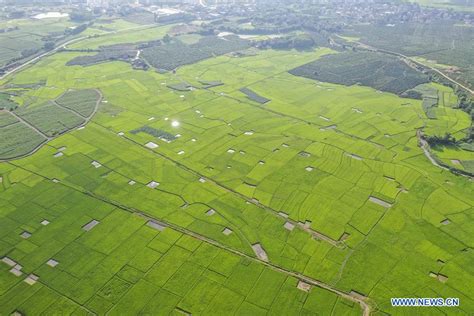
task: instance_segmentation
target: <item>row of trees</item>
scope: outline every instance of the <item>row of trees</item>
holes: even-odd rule
[[[470,115],[473,122],[474,120],[474,98],[466,92],[454,84],[450,81],[443,77],[438,75],[437,73],[430,73],[430,80],[431,80],[452,88],[455,92],[458,98],[458,108],[464,111]],[[474,142],[474,126],[471,122],[471,126],[467,133],[466,138],[462,140],[469,143]]]
[[[266,40],[260,41],[256,44],[257,48],[262,48],[283,49],[291,49],[304,50],[313,48],[315,45],[315,41],[309,35],[305,34],[300,35],[279,37]]]
[[[441,136],[437,135],[429,136],[424,137],[430,146],[448,146],[455,145],[456,143],[456,139],[449,133],[445,133],[445,135]]]
[[[73,10],[69,15],[70,20],[74,22],[80,22],[78,23],[92,21],[95,17],[91,11],[85,10],[75,9],[77,10]]]

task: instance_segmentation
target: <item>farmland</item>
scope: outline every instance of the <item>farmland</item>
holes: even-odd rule
[[[19,19],[7,24],[0,24],[0,30],[5,31],[0,33],[0,69],[7,64],[35,54],[43,49],[46,41],[59,41],[65,38],[64,32],[67,28],[76,26],[76,24],[63,19],[43,20]]]
[[[314,314],[327,315],[360,315],[364,313],[405,315],[408,310],[391,307],[390,297],[460,297],[461,306],[435,309],[412,308],[416,314],[471,314],[474,310],[473,286],[474,282],[474,188],[473,181],[432,164],[418,144],[417,131],[463,136],[471,123],[468,114],[454,107],[457,101],[453,89],[431,83],[399,61],[376,54],[372,63],[362,63],[369,53],[339,52],[326,47],[307,51],[249,49],[246,42],[231,38],[226,40],[211,36],[189,44],[176,40],[143,50],[143,58],[156,68],[176,71],[134,70],[130,64],[117,61],[81,66],[68,63],[85,52],[62,51],[46,57],[1,82],[5,90],[15,90],[17,110],[0,112],[0,207],[0,314],[123,314],[276,315]],[[162,39],[169,26],[158,26],[147,33],[124,31],[74,43],[74,49],[94,49],[103,46]],[[419,100],[397,95],[411,88],[436,100],[429,109]],[[473,160],[472,152],[451,150],[444,159],[466,161],[467,169]],[[383,65],[408,77],[390,78]],[[370,81],[367,75],[380,66],[381,70]],[[328,78],[333,71],[337,79]]]
[[[474,83],[474,71],[472,67],[474,63],[472,51],[473,47],[474,32],[474,28],[450,21],[430,24],[412,23],[399,24],[392,26],[356,25],[345,34],[360,37],[361,42],[378,48],[393,51],[412,57],[422,58],[427,63],[445,71],[450,76],[465,83],[471,88]]]
[[[111,314],[167,312],[177,310],[216,314],[234,312],[243,314],[269,311],[311,311],[316,303],[324,311],[336,310],[349,314],[357,314],[357,307],[334,294],[316,287],[309,293],[295,288],[299,280],[261,264],[249,257],[230,252],[221,247],[198,240],[188,233],[169,228],[155,228],[143,217],[110,204],[87,196],[67,185],[56,184],[48,180],[18,169],[9,171],[7,187],[15,183],[8,197],[2,196],[2,205],[12,205],[11,201],[23,197],[22,187],[33,185],[34,199],[14,208],[3,208],[2,216],[8,216],[10,221],[7,229],[2,229],[2,238],[26,228],[33,235],[22,242],[23,246],[9,257],[22,266],[21,273],[39,275],[40,279],[31,286],[24,282],[18,282],[18,277],[8,272],[8,265],[2,263],[2,293],[7,293],[0,297],[2,311],[17,310],[23,313],[103,313],[107,311]],[[82,227],[92,219],[96,219],[100,223],[87,232]],[[63,202],[75,207],[65,208]],[[65,236],[61,231],[69,231]]]
[[[199,39],[197,43],[190,44],[186,44],[178,40],[168,44],[144,49],[143,52],[144,59],[148,61],[150,64],[159,69],[172,70],[180,66],[194,63],[213,56],[217,56],[236,51],[242,50],[249,47],[247,41],[239,39],[238,37],[234,36],[226,38],[222,38],[215,36],[207,36]]]
[[[0,140],[1,148],[0,157],[4,158],[17,157],[29,152],[41,144],[45,141],[45,137],[35,132],[34,130],[30,129],[17,120],[7,125],[1,127],[2,137],[1,142]],[[2,114],[2,122],[5,116],[11,116],[8,114]]]
[[[102,46],[106,46],[123,43],[132,43],[162,38],[173,25],[158,26],[156,25],[148,25],[138,26],[135,24],[126,25],[126,27],[122,27],[120,22],[114,24],[105,24],[109,27],[113,27],[112,30],[116,30],[115,32],[105,37],[100,37],[93,36],[87,40],[72,44],[68,48],[75,49],[97,49]],[[133,29],[143,30],[140,32],[129,32]],[[100,34],[102,33],[94,31],[93,34]]]
[[[63,107],[73,111],[78,114],[86,118],[91,116],[96,106],[96,104],[100,98],[99,92],[94,90],[81,90],[77,91],[69,91],[64,94],[59,98],[56,101],[57,104]]]
[[[94,113],[100,100],[100,92],[93,90],[77,90],[79,91],[68,90],[57,99],[42,103],[19,107],[15,103],[16,109],[12,111],[6,111],[0,112],[0,130],[5,136],[0,139],[0,144],[2,149],[0,153],[0,159],[7,159],[22,156],[35,150],[46,140],[51,139],[70,130],[86,123]]]
[[[370,52],[344,52],[344,53],[326,56],[320,59],[291,70],[292,74],[322,81],[347,85],[359,84],[372,87],[378,90],[400,94],[423,83],[429,82],[427,76],[423,75],[412,69],[397,58],[378,53]]]

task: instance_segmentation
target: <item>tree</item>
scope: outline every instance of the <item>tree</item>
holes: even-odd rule
[[[85,23],[77,26],[73,28],[66,28],[65,33],[67,35],[76,35],[86,30],[90,23],[91,25],[92,23],[93,22],[89,22],[89,24]]]
[[[25,16],[25,11],[19,10],[18,11],[14,11],[9,14],[9,17],[13,19],[16,19],[21,18]]]
[[[297,49],[307,49],[312,48],[315,44],[314,40],[308,35],[306,34],[302,35],[300,35],[295,37],[293,40],[293,44],[292,46]]]
[[[163,42],[167,44],[171,42],[171,36],[168,34],[166,34],[163,38]]]
[[[80,22],[89,21],[93,19],[93,16],[91,12],[84,10],[75,10],[70,13],[70,20],[76,22]]]
[[[47,41],[49,42],[44,43],[44,49],[48,51],[53,49],[55,47],[55,43],[51,41]]]
[[[435,136],[427,136],[426,139],[430,146],[435,146],[439,145],[448,146],[453,145],[456,143],[456,139],[449,133],[445,133],[445,135],[443,136],[433,135]]]

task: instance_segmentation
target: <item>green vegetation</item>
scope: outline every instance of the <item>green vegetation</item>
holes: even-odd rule
[[[18,121],[15,117],[11,115],[7,112],[6,111],[2,111],[1,113],[0,111],[0,127],[4,127],[12,124],[18,122]]]
[[[168,132],[150,127],[148,126],[144,126],[131,131],[129,132],[133,134],[141,133],[145,133],[154,137],[168,141],[172,141],[176,139],[175,135],[173,135]]]
[[[451,146],[455,144],[456,142],[456,140],[451,134],[447,133],[445,135],[441,136],[436,135],[432,136],[428,136],[427,139],[428,143],[432,146]]]
[[[19,106],[15,103],[15,109],[10,112],[0,112],[0,131],[2,135],[0,143],[2,149],[0,152],[0,159],[9,159],[25,155],[35,150],[47,139],[58,136],[74,128],[86,123],[94,113],[100,99],[100,94],[95,90],[79,90],[75,91],[67,91],[55,100],[42,103],[37,103],[27,106]],[[18,98],[27,97],[19,94]],[[25,86],[35,86],[29,84]],[[37,89],[36,85],[33,89]]]
[[[20,108],[15,111],[17,115],[32,125],[36,127],[43,133],[49,137],[55,136],[80,125],[80,124],[84,123],[84,119],[72,112],[51,103],[45,103],[36,107],[28,108]]]
[[[316,44],[314,40],[310,35],[306,34],[296,34],[294,35],[277,37],[260,41],[257,43],[257,47],[263,48],[282,49],[292,49],[303,50],[310,49],[314,48],[315,44]]]
[[[398,23],[395,25],[359,25],[354,27],[354,31],[346,31],[347,35],[357,36],[361,38],[361,42],[378,48],[403,54],[410,57],[420,57],[428,61],[434,61],[435,67],[441,69],[451,77],[456,80],[460,80],[468,86],[473,87],[474,81],[474,54],[472,54],[472,43],[474,39],[474,27],[451,21],[439,21],[435,23]],[[445,65],[440,67],[439,64]]]
[[[21,156],[26,153],[30,152],[44,142],[45,138],[23,124],[17,121],[8,114],[0,113],[0,120],[1,124],[0,131],[2,136],[0,139],[0,159],[7,159]]]
[[[222,38],[215,36],[201,37],[197,43],[188,45],[183,43],[178,40],[175,40],[168,44],[154,47],[146,48],[143,51],[143,58],[150,64],[156,68],[160,69],[171,70],[175,69],[180,66],[197,62],[201,60],[245,49],[249,47],[248,42],[235,36],[229,36]]]
[[[462,167],[463,165],[464,169],[472,173],[474,173],[474,160],[467,160],[462,162]]]
[[[17,105],[14,101],[11,100],[11,95],[6,93],[0,93],[0,110],[10,110],[14,109]]]
[[[107,314],[114,315],[145,314],[246,315],[273,314],[361,315],[360,301],[366,302],[373,314],[405,315],[407,310],[390,306],[390,297],[460,297],[460,307],[414,310],[418,313],[468,314],[474,309],[473,280],[474,182],[431,162],[420,147],[419,135],[460,140],[466,136],[471,125],[471,116],[457,107],[460,101],[453,89],[433,83],[397,58],[372,52],[336,52],[331,49],[298,50],[248,49],[245,55],[228,53],[248,48],[250,44],[235,37],[202,36],[197,42],[179,42],[175,37],[163,38],[164,27],[150,27],[150,33],[129,29],[124,21],[114,23],[124,31],[79,41],[64,51],[52,54],[1,82],[7,93],[15,90],[16,111],[0,111],[0,160],[0,188],[0,314]],[[174,71],[139,71],[117,60],[83,67],[67,64],[85,52],[105,46],[160,40],[164,44],[142,49],[143,58],[156,68]],[[438,159],[460,169],[471,170],[474,153],[454,147],[450,142],[430,149]],[[436,100],[429,108],[423,105],[426,98]]]
[[[434,85],[428,84],[423,84],[416,87],[412,90],[408,90],[407,93],[408,95],[412,92],[416,94],[417,92],[417,99],[423,99],[423,109],[427,117],[431,119],[436,119],[436,109],[438,106],[439,100],[438,91]]]
[[[422,104],[425,114],[429,120],[425,122],[423,130],[427,133],[424,138],[431,147],[431,152],[440,164],[449,168],[470,171],[463,167],[463,163],[472,159],[473,151],[470,147],[472,140],[472,120],[469,114],[461,112],[466,110],[459,107],[460,102],[457,95],[451,88],[433,83],[421,85],[412,90],[420,94],[422,100]]]
[[[169,313],[182,311],[216,315],[230,313],[245,315],[257,313],[276,312],[286,309],[288,313],[302,311],[311,312],[316,305],[320,311],[343,310],[348,315],[358,315],[358,307],[330,292],[316,287],[309,293],[296,289],[297,279],[256,262],[246,257],[227,251],[169,227],[159,231],[147,225],[147,220],[113,205],[85,195],[68,185],[56,184],[35,174],[9,169],[1,169],[8,195],[0,197],[3,206],[2,216],[9,219],[8,224],[2,231],[2,236],[12,236],[12,244],[23,248],[7,257],[22,265],[22,279],[31,273],[40,276],[39,281],[32,285],[18,281],[19,278],[9,272],[10,266],[0,262],[2,281],[0,300],[1,311],[6,313],[17,311],[25,314],[47,313],[108,313],[114,315],[132,314]],[[30,193],[34,194],[36,202],[30,201],[15,202],[24,198],[23,193],[26,186],[30,186]],[[25,227],[33,234],[29,239],[20,241],[15,235]],[[88,232],[80,228],[92,218],[97,219],[100,223]],[[16,185],[9,188],[8,181],[15,181]],[[60,206],[65,202],[71,206],[66,209]],[[53,258],[56,265],[46,263]]]
[[[371,87],[378,90],[400,94],[423,83],[428,81],[428,77],[414,70],[400,60],[394,57],[379,53],[369,52],[344,52],[339,54],[329,55],[315,61],[296,68],[290,71],[292,74],[322,81],[341,84],[350,86],[351,85],[359,84]]]
[[[69,34],[65,34],[69,27],[75,27],[75,24],[67,21],[54,19],[53,21],[47,19],[43,20],[20,19],[14,20],[5,25],[4,29],[0,23],[0,54],[0,70],[7,65],[17,62],[22,59],[33,55],[47,48],[46,44],[50,43],[54,44],[61,41],[65,40]]]
[[[78,65],[83,66],[88,66],[104,62],[121,60],[122,61],[129,61],[136,56],[137,52],[134,47],[127,49],[113,49],[109,50],[105,49],[101,50],[98,54],[92,55],[79,56],[69,61],[68,61],[67,65],[70,66]]]
[[[56,103],[63,107],[67,108],[79,114],[84,117],[90,117],[96,107],[97,103],[100,98],[99,92],[95,90],[78,90],[76,91],[69,91],[64,94],[56,100]]]
[[[101,47],[118,44],[143,42],[161,39],[170,29],[173,25],[159,26],[155,25],[151,26],[147,25],[141,26],[123,24],[123,20],[122,23],[104,24],[112,28],[112,32],[117,28],[116,32],[108,34],[103,34],[103,32],[93,32],[91,38],[67,46],[70,49],[76,49],[80,50],[97,49]]]
[[[249,99],[261,104],[264,104],[272,100],[266,98],[259,95],[253,91],[247,88],[242,88],[238,91],[240,91],[246,95]]]

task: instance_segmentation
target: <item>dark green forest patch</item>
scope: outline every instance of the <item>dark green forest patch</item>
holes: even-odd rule
[[[149,64],[158,69],[173,70],[180,66],[197,62],[214,56],[218,56],[237,51],[249,48],[250,46],[249,42],[241,39],[237,36],[228,36],[224,37],[212,36],[208,36],[200,39],[198,43],[188,45],[176,40],[166,44],[158,46],[146,48],[142,51],[142,56]]]
[[[394,93],[399,95],[408,90],[429,81],[428,76],[413,69],[402,61],[395,57],[384,54],[373,52],[346,52],[324,56],[319,59],[296,68],[289,71],[291,74],[321,81],[349,86],[358,84],[371,87],[378,90]]]

